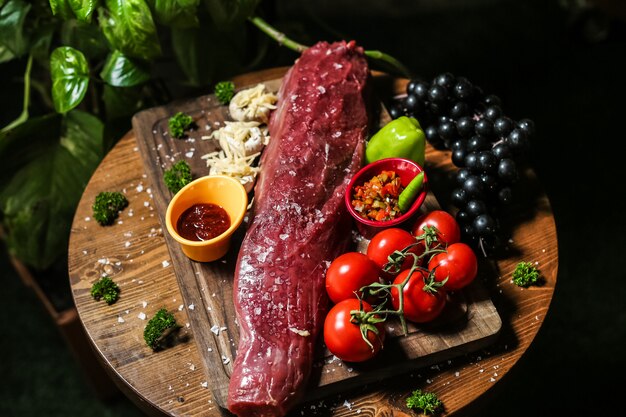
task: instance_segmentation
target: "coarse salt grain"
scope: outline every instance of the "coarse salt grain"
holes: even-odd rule
[[[138,314],[138,318],[142,320],[145,320],[146,318],[146,314],[143,312],[141,312]]]
[[[193,304],[191,304],[187,307],[191,310],[194,310],[195,309],[195,305]]]
[[[120,316],[118,316],[118,323],[123,323],[126,321]]]
[[[216,335],[218,335],[220,331],[220,327],[216,325],[212,326],[210,330]]]
[[[166,261],[162,261],[162,267],[165,268],[169,266],[170,265],[169,261],[165,260]]]

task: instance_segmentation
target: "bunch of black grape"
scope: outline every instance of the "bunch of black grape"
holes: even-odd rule
[[[518,164],[528,149],[535,124],[529,119],[514,121],[503,113],[501,101],[496,95],[485,95],[481,88],[472,84],[467,78],[455,76],[449,73],[441,73],[430,82],[414,79],[407,84],[407,97],[393,104],[389,110],[393,119],[405,114],[416,118],[420,123],[430,144],[435,148],[452,150],[452,163],[459,168],[455,173],[457,186],[452,193],[452,202],[458,209],[456,216],[466,239],[480,244],[483,250],[500,248],[502,244],[500,221],[500,211],[513,201],[512,185],[518,180]]]

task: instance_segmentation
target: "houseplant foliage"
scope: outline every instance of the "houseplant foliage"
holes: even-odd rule
[[[249,69],[254,57],[252,52],[264,49],[251,46],[259,37],[249,34],[245,21],[258,8],[258,0],[0,0],[0,68],[11,63],[23,67],[23,93],[21,97],[10,97],[17,106],[22,102],[22,111],[16,119],[0,129],[0,214],[8,248],[13,255],[35,269],[46,269],[65,256],[73,214],[86,183],[102,158],[118,138],[129,129],[132,115],[143,108],[163,103],[174,98],[170,92],[197,87],[206,94],[211,84],[221,79]]]

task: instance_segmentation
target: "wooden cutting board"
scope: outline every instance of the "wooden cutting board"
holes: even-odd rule
[[[314,365],[307,396],[308,400],[335,394],[415,369],[431,365],[483,348],[494,341],[501,327],[501,319],[482,285],[480,275],[469,287],[452,296],[444,312],[436,321],[424,326],[409,325],[408,335],[403,335],[397,322],[387,323],[388,335],[384,349],[374,361],[358,365],[344,363],[336,358],[319,341],[318,357]],[[209,386],[217,403],[222,407],[226,405],[229,380],[237,350],[239,335],[233,301],[233,279],[238,250],[248,224],[246,219],[233,237],[231,250],[223,259],[210,263],[200,263],[189,260],[182,252],[178,244],[168,233],[164,233],[175,273],[188,311],[193,337],[202,356]],[[201,156],[215,150],[213,141],[203,139],[229,119],[228,107],[221,105],[212,94],[143,111],[133,117],[133,128],[146,173],[153,185],[153,202],[164,230],[166,209],[172,195],[163,182],[163,172],[180,159],[189,162],[194,179],[207,174],[209,170]],[[168,131],[168,119],[181,110],[194,118],[195,126],[184,139],[171,138]],[[440,208],[436,199],[430,191],[420,211],[424,212]],[[263,81],[269,90],[277,91],[282,79]],[[390,120],[386,111],[381,111],[379,126]],[[361,240],[355,249],[362,250],[367,246],[367,240]]]

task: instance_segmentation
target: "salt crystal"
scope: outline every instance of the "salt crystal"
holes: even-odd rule
[[[87,222],[91,220],[91,218],[89,217],[85,217],[85,219],[83,219]]]
[[[142,192],[144,188],[142,184],[140,184],[136,187],[136,191],[138,192]]]
[[[195,305],[193,304],[191,304],[187,307],[191,310],[194,310],[195,309]]]
[[[146,201],[143,203],[144,207],[149,207],[150,203],[147,201]]]
[[[192,158],[194,154],[194,152],[192,151],[188,151],[190,152],[186,152],[185,155],[188,158]]]
[[[212,326],[210,330],[216,335],[218,335],[220,330],[220,327],[216,325]]]
[[[225,363],[225,365],[229,363],[230,361],[231,360],[223,355],[222,356],[222,361],[224,365]]]
[[[162,264],[163,268],[168,267],[170,265],[169,261],[166,260],[162,262]]]
[[[87,255],[88,254],[87,250],[84,250],[82,251],[83,255]]]
[[[118,323],[123,323],[126,321],[120,316],[118,316]]]
[[[142,305],[144,309],[146,307],[148,303],[145,301],[144,302],[143,300]]]
[[[208,386],[208,382],[204,381],[203,383],[202,381],[200,385],[204,388],[207,388]]]
[[[456,371],[458,372],[455,372],[455,377],[459,377],[460,376],[460,372]]]
[[[138,316],[139,319],[144,320],[146,319],[146,314],[142,312],[140,312]]]
[[[497,380],[495,378],[491,377],[489,380],[489,382],[494,382]]]
[[[352,406],[354,405],[347,400],[344,400],[343,406],[347,407],[350,410],[352,410]]]
[[[191,364],[190,366],[190,370],[193,371],[196,369],[194,364]]]
[[[184,309],[184,305],[183,304],[179,305],[178,310],[178,311],[182,311]]]
[[[127,248],[132,245],[131,244],[129,241],[128,241],[126,241],[124,246]]]
[[[207,350],[208,352],[212,352],[213,350],[210,346]]]

